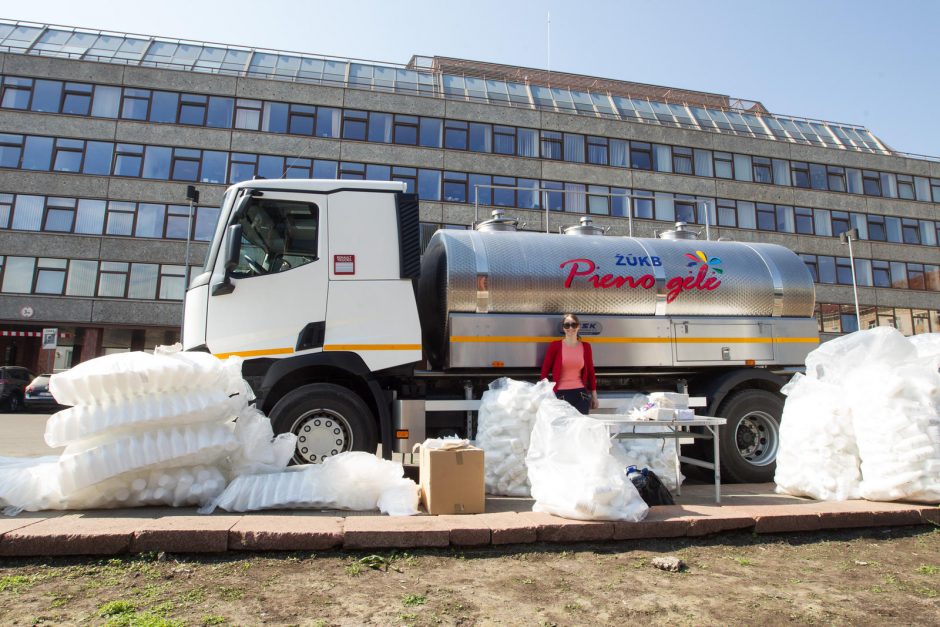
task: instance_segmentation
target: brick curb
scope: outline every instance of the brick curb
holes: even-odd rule
[[[231,551],[368,550],[399,548],[483,547],[511,544],[601,542],[660,538],[695,537],[732,531],[751,531],[757,533],[786,533],[854,528],[940,524],[940,508],[904,503],[878,503],[863,501],[831,502],[807,502],[761,505],[681,505],[653,507],[646,519],[638,523],[569,520],[542,513],[513,511],[463,516],[421,516],[396,518],[375,515],[331,516],[313,512],[271,512],[201,516],[178,510],[135,510],[25,514],[22,518],[0,519],[0,557],[22,557],[81,555],[108,555],[145,552],[216,553]]]

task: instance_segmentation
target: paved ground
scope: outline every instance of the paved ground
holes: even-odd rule
[[[276,551],[504,545],[508,544],[590,542],[705,535],[735,530],[750,530],[758,534],[864,527],[940,524],[940,507],[898,503],[848,502],[819,502],[773,494],[772,484],[723,486],[723,505],[714,505],[712,485],[687,486],[678,505],[653,507],[647,519],[639,523],[573,521],[531,511],[530,499],[489,498],[485,515],[392,517],[369,513],[290,511],[200,515],[191,509],[150,508],[103,511],[25,513],[13,518],[0,518],[0,556],[110,555],[124,553],[160,552],[215,553],[230,551]]]
[[[598,541],[707,535],[732,530],[751,530],[757,533],[797,532],[840,528],[940,524],[940,507],[860,501],[838,503],[813,501],[775,494],[773,484],[723,485],[721,506],[715,505],[713,484],[686,485],[674,506],[653,508],[647,519],[639,523],[573,521],[533,512],[531,499],[488,498],[485,514],[462,516],[423,516],[396,518],[365,512],[272,511],[243,514],[218,513],[207,516],[197,514],[194,509],[149,508],[104,511],[24,513],[14,517],[0,517],[0,556],[107,555],[130,552],[200,552],[350,549],[499,545],[544,542]],[[42,440],[47,414],[0,414],[0,456],[54,455],[61,451],[45,446]]]

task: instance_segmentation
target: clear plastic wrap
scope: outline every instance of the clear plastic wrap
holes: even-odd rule
[[[546,400],[540,404],[526,460],[535,504],[532,510],[550,513],[561,517],[582,520],[617,520],[637,522],[646,517],[648,508],[631,481],[626,478],[626,465],[617,448],[612,446],[607,428],[603,423],[583,415],[566,402],[558,400]]]
[[[223,389],[197,390],[187,392],[152,394],[110,405],[79,405],[62,410],[51,416],[46,422],[45,441],[51,447],[59,447],[106,433],[116,435],[168,426],[227,421],[245,409],[246,400],[244,396],[229,397]]]
[[[282,472],[236,477],[219,497],[201,509],[200,513],[210,513],[217,507],[227,511],[238,512],[272,509],[335,509],[367,511],[380,508],[391,515],[413,515],[418,513],[417,504],[418,487],[414,482],[403,477],[404,470],[400,463],[384,460],[365,452],[346,452],[329,458],[321,464],[293,466]]]
[[[536,384],[505,378],[500,378],[491,383],[488,390],[483,393],[478,418],[476,445],[485,451],[484,478],[487,492],[491,494],[522,497],[529,496],[530,492],[525,459],[536,414],[541,403],[547,399],[555,399],[552,382],[543,380]]]
[[[189,427],[176,427],[126,435],[99,441],[86,440],[70,445],[63,453],[59,461],[59,481],[63,494],[67,495],[114,477],[133,471],[189,466],[201,463],[211,464],[238,449],[238,441],[230,426],[222,424],[208,424]]]

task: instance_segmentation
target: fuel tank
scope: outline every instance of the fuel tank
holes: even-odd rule
[[[446,367],[451,317],[456,314],[477,314],[486,318],[498,314],[523,314],[556,318],[562,313],[619,318],[681,318],[736,319],[813,318],[815,293],[812,277],[800,257],[786,248],[773,244],[672,239],[647,239],[613,236],[578,236],[504,230],[439,230],[432,238],[424,254],[417,292],[425,346],[433,365]]]

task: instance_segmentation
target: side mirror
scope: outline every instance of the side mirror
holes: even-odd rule
[[[224,269],[225,275],[222,281],[213,286],[212,293],[213,296],[228,294],[234,291],[234,285],[231,281],[230,274],[239,265],[242,231],[242,226],[238,224],[228,226],[228,230],[225,245]]]

